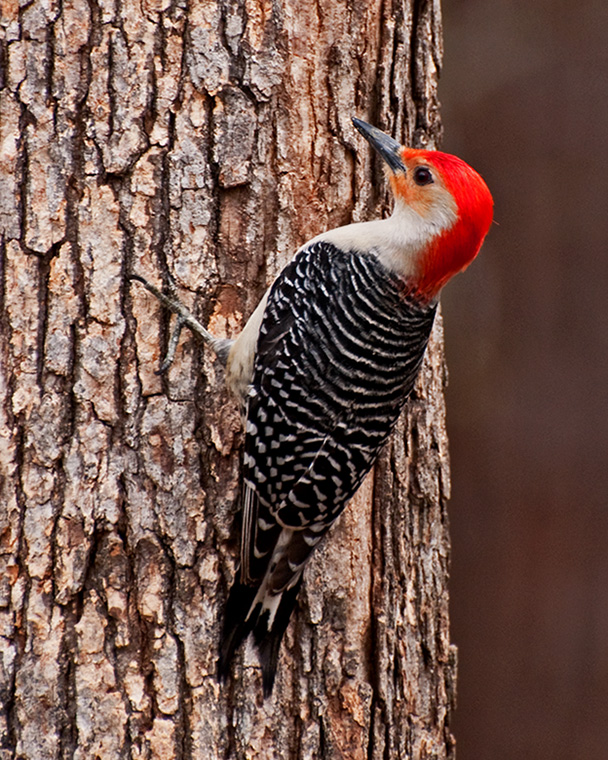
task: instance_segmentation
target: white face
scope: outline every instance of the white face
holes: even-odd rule
[[[388,176],[395,199],[395,207],[393,215],[401,219],[404,224],[420,226],[426,240],[442,233],[451,228],[458,218],[458,208],[452,195],[446,187],[439,171],[428,163],[420,156],[404,156],[405,173],[387,171]],[[412,213],[420,220],[415,220]]]
[[[424,200],[415,199],[413,203],[409,198],[405,200],[402,196],[395,196],[395,203],[393,213],[389,220],[393,239],[392,247],[398,259],[400,249],[408,260],[415,259],[428,245],[430,241],[452,228],[458,218],[458,212],[456,204],[451,194],[442,186],[435,185],[426,189]],[[400,267],[396,259],[393,267],[398,271]]]

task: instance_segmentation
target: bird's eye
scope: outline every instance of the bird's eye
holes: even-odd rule
[[[422,186],[430,184],[434,182],[433,176],[429,168],[422,166],[418,166],[414,171],[413,177],[416,184]]]

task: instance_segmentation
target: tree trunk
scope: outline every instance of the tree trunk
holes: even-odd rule
[[[436,84],[441,52],[438,0],[227,0],[90,2],[37,0],[4,5],[0,54],[1,238],[0,411],[0,759],[112,758],[452,758],[455,750],[450,728],[456,651],[449,644],[447,600],[448,539],[445,503],[449,486],[444,416],[441,324],[437,324],[416,393],[380,461],[309,566],[300,602],[283,644],[274,694],[264,703],[255,654],[245,646],[233,681],[220,688],[215,675],[221,613],[237,558],[241,424],[235,403],[224,390],[222,369],[191,335],[183,335],[175,363],[166,376],[155,375],[169,333],[169,316],[128,274],[137,273],[160,285],[175,282],[180,297],[216,335],[236,335],[273,278],[303,241],[330,227],[377,216],[386,211],[387,195],[381,167],[349,121],[356,114],[413,145],[435,145],[440,136]]]

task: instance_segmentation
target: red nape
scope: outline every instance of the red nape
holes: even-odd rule
[[[439,171],[446,187],[452,195],[458,208],[458,218],[454,226],[432,241],[421,259],[421,269],[418,284],[420,293],[432,297],[456,274],[466,268],[477,255],[491,224],[493,216],[493,201],[490,191],[481,176],[460,158],[449,154],[432,151],[425,151],[425,159]]]

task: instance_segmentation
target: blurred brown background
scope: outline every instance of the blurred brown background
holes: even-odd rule
[[[605,760],[608,756],[608,44],[608,3],[604,0],[444,0],[445,59],[440,88],[445,130],[444,149],[461,155],[484,175],[496,199],[495,221],[481,258],[444,293],[449,368],[448,413],[453,469],[452,530],[453,544],[451,609],[454,641],[459,645],[460,659],[456,730],[459,760]]]

